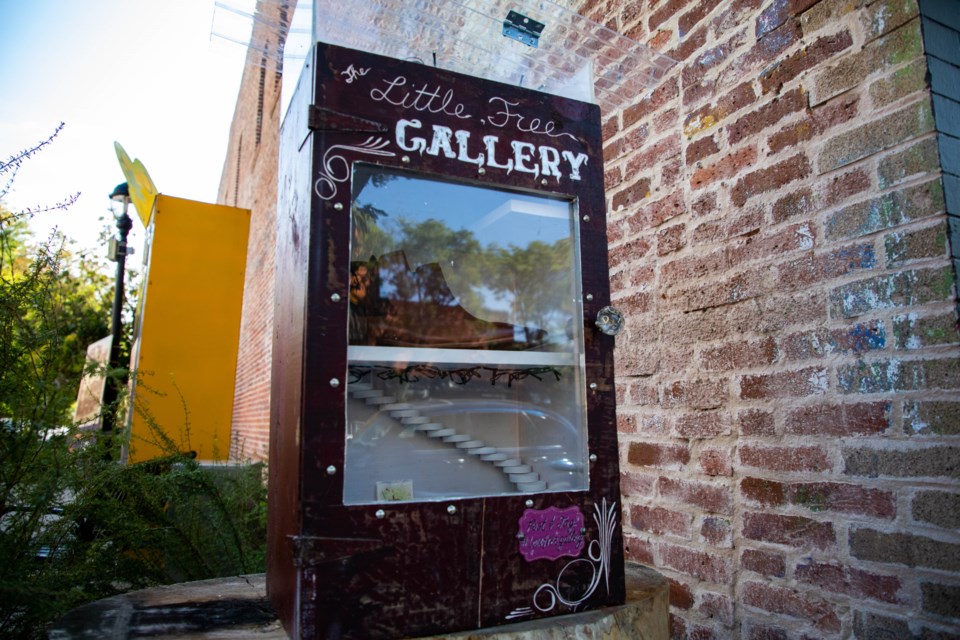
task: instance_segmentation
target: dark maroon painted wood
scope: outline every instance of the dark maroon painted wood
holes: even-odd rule
[[[268,578],[269,594],[287,629],[305,638],[393,638],[476,628],[624,602],[624,590],[612,340],[592,326],[598,310],[609,302],[601,138],[598,107],[398,60],[321,44],[303,76],[282,133],[277,243],[277,300],[274,354]],[[376,517],[377,505],[343,506],[343,487],[350,212],[349,168],[336,159],[372,163],[475,183],[575,198],[579,205],[583,293],[593,295],[583,303],[587,381],[598,386],[587,391],[588,445],[592,455],[589,491],[384,505],[385,517]],[[468,162],[400,150],[395,133],[399,119],[420,120],[423,128],[409,130],[428,139],[431,124],[469,132],[472,142],[498,134],[504,155],[511,140],[587,155],[579,180],[536,177],[518,170],[508,172],[488,165],[482,174]],[[518,521],[531,499],[535,509],[578,507],[584,515],[586,544],[579,558],[526,561],[518,551]],[[307,128],[311,102],[315,107],[312,132]],[[370,153],[379,148],[391,155]]]

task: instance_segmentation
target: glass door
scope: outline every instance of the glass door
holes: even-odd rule
[[[576,206],[573,200],[469,184],[366,164],[354,164],[351,216],[350,284],[344,504],[402,501],[424,501],[562,491],[579,491],[588,489],[584,360]]]

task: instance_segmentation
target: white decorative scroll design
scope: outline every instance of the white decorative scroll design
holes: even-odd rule
[[[516,609],[506,616],[507,621],[535,614],[534,607],[541,612],[550,612],[559,604],[574,609],[590,598],[603,580],[609,594],[610,557],[613,535],[617,525],[616,518],[616,502],[608,506],[604,497],[601,505],[594,504],[594,520],[598,527],[599,538],[590,542],[587,553],[589,558],[578,558],[566,564],[560,571],[554,583],[544,583],[533,594],[533,607],[523,607]],[[564,573],[571,567],[579,563],[588,563],[593,570],[593,575],[587,588],[579,598],[567,598],[559,591]]]
[[[362,154],[384,157],[394,157],[395,153],[383,149],[390,145],[390,140],[372,136],[363,142],[356,145],[334,145],[328,148],[323,157],[322,166],[314,186],[316,194],[323,200],[330,200],[336,196],[338,184],[346,182],[350,179],[350,163],[344,156],[333,152],[337,150],[349,151]]]

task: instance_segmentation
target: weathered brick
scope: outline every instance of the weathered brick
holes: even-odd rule
[[[667,56],[678,61],[684,61],[704,46],[707,40],[709,28],[705,25],[698,28],[685,39],[680,39],[678,46],[667,52]]]
[[[759,399],[805,397],[825,394],[828,386],[828,378],[826,369],[816,367],[805,368],[805,369],[767,374],[747,375],[741,376],[739,381],[741,399]]]
[[[631,184],[613,195],[612,202],[612,206],[614,210],[618,210],[635,205],[650,195],[650,188],[651,182],[650,178],[642,178]]]
[[[689,447],[684,444],[668,444],[645,442],[634,442],[629,445],[627,463],[639,466],[649,466],[667,469],[680,469],[690,461]]]
[[[828,451],[820,446],[810,445],[783,446],[763,445],[741,445],[738,450],[739,459],[742,465],[766,470],[786,472],[815,472],[832,470],[832,465]]]
[[[771,233],[752,235],[744,238],[739,242],[730,244],[727,249],[727,262],[732,265],[740,265],[754,260],[767,261],[771,255],[781,256],[791,252],[811,249],[816,242],[814,229],[809,222],[804,222]]]
[[[849,476],[878,477],[882,476],[895,477],[937,477],[960,478],[960,447],[950,446],[932,446],[923,448],[913,447],[902,449],[884,449],[868,447],[856,448],[847,448],[843,449],[844,473]]]
[[[791,409],[787,413],[784,419],[784,433],[792,435],[799,435],[847,437],[861,435],[874,435],[882,433],[890,427],[891,406],[889,402],[873,402],[869,403],[841,404],[837,405],[819,404]]]
[[[637,154],[628,160],[626,168],[627,175],[633,175],[657,167],[662,167],[666,160],[680,154],[681,140],[679,135],[672,133],[653,143],[644,145],[644,151]]]
[[[851,555],[861,560],[889,564],[894,564],[952,571],[960,571],[960,544],[949,543],[918,535],[901,532],[887,532],[866,528],[850,530],[849,541]]]
[[[689,537],[692,517],[688,514],[657,507],[652,508],[633,504],[630,508],[630,522],[632,527],[639,531],[656,535],[664,535],[668,534],[683,537]]]
[[[841,628],[841,621],[831,604],[812,594],[799,593],[792,589],[774,586],[758,582],[748,582],[743,585],[742,596],[744,604],[769,612],[789,616],[810,622],[822,633],[838,633]]]
[[[778,284],[785,289],[795,289],[805,287],[860,271],[873,269],[877,264],[873,243],[860,243],[835,249],[827,253],[810,254],[782,264],[778,266]]]
[[[787,633],[784,629],[761,625],[750,625],[748,633],[747,640],[789,640]]]
[[[679,310],[683,312],[689,312],[714,308],[733,304],[754,298],[764,293],[767,288],[765,282],[766,272],[754,270],[733,275],[720,281],[706,284],[696,283],[683,287],[676,287],[666,290],[665,297],[669,300],[675,300]]]
[[[664,4],[647,19],[647,28],[652,32],[659,26],[671,18],[675,14],[686,6],[689,0],[670,0]]]
[[[732,548],[732,529],[730,521],[726,518],[714,517],[710,517],[705,517],[701,525],[700,533],[701,539],[714,547],[721,548]]]
[[[691,588],[688,584],[678,581],[672,577],[668,577],[669,599],[671,607],[675,607],[681,609],[691,609],[694,603],[694,596]]]
[[[900,151],[885,156],[880,159],[877,172],[879,189],[884,189],[894,186],[909,178],[919,175],[939,171],[940,165],[936,138],[928,137]]]
[[[637,233],[654,228],[675,217],[686,212],[683,191],[675,191],[669,195],[646,205],[641,208],[627,219],[628,227],[631,233]],[[650,195],[648,191],[642,197],[647,197]],[[649,182],[646,187],[649,188]]]
[[[764,213],[762,207],[752,207],[730,211],[729,215],[721,219],[705,221],[693,229],[691,241],[695,244],[713,243],[740,236],[756,234],[763,224]]]
[[[867,6],[860,16],[860,22],[867,42],[879,37],[894,30],[917,16],[918,12],[917,2],[913,0],[881,0]]]
[[[918,492],[914,497],[911,504],[912,514],[914,521],[933,524],[940,527],[953,530],[960,529],[960,493],[954,493],[943,491],[928,490]]]
[[[846,15],[854,11],[863,4],[863,0],[821,0],[801,15],[801,24],[804,36],[809,36],[819,30],[836,25]]]
[[[708,379],[698,380],[679,380],[664,386],[662,394],[662,404],[664,408],[671,408],[684,407],[702,410],[722,407],[727,398],[727,381],[723,379],[716,380]]]
[[[713,476],[727,476],[732,475],[732,469],[730,452],[728,449],[712,448],[701,449],[698,455],[698,464],[702,473]]]
[[[818,358],[833,354],[845,354],[850,353],[858,355],[884,349],[888,343],[885,326],[882,321],[872,320],[867,322],[850,324],[844,327],[833,329],[820,328],[812,331],[799,332],[786,335],[780,340],[780,350],[786,360],[798,360]]]
[[[649,252],[653,245],[652,239],[646,236],[639,236],[629,240],[624,243],[613,246],[609,250],[609,259],[611,268],[618,267],[626,263],[637,261],[645,256]]]
[[[621,490],[623,495],[644,498],[648,498],[654,494],[657,477],[637,472],[637,470],[631,470],[628,472],[621,472],[620,477]]]
[[[691,188],[698,189],[706,187],[718,181],[728,179],[740,173],[745,169],[752,166],[757,158],[757,152],[755,146],[749,146],[726,155],[709,165],[697,169],[691,177],[690,182]]]
[[[743,535],[747,539],[802,548],[828,549],[834,546],[836,542],[836,537],[833,525],[829,522],[820,522],[812,519],[799,516],[788,516],[764,513],[748,512],[744,514]]]
[[[774,223],[780,223],[798,217],[808,217],[814,213],[815,202],[812,190],[808,187],[804,187],[779,199],[772,205],[771,212]]]
[[[914,306],[936,301],[949,300],[953,293],[953,268],[948,266],[940,269],[909,270],[853,282],[830,290],[829,298],[831,318],[851,318],[867,313],[884,309]]]
[[[731,428],[726,414],[704,411],[700,412],[683,414],[676,418],[675,427],[675,435],[682,438],[699,439],[711,438],[730,434]]]
[[[824,563],[809,560],[795,568],[794,575],[797,580],[831,592],[843,594],[858,598],[867,598],[892,603],[900,601],[898,593],[902,586],[899,577],[872,573],[856,567],[849,567],[834,563]]]
[[[739,179],[731,192],[731,199],[736,206],[743,206],[749,198],[772,190],[779,189],[790,183],[808,176],[811,171],[810,163],[804,154],[801,153],[766,168],[759,169]]]
[[[858,610],[854,612],[854,622],[853,626],[856,637],[866,640],[899,640],[915,637],[910,628],[907,620],[886,616]],[[922,640],[932,640],[927,637]]]
[[[682,224],[678,224],[670,227],[659,230],[657,234],[657,255],[663,256],[677,251],[686,245],[685,238],[686,225]]]
[[[730,515],[732,510],[731,491],[727,485],[704,482],[672,479],[661,476],[658,483],[660,497],[668,501],[677,501],[681,503],[698,507],[706,511],[723,515]]]
[[[866,170],[862,168],[858,168],[842,174],[831,177],[826,186],[823,199],[823,203],[824,207],[829,207],[837,204],[853,196],[866,190],[870,187],[870,178]]]
[[[605,191],[611,191],[622,183],[622,170],[618,167],[605,169],[604,178],[604,185]]]
[[[707,105],[688,115],[684,121],[683,134],[689,137],[715,126],[730,114],[754,103],[756,95],[751,83],[747,82],[737,86],[719,99],[716,104]]]
[[[721,371],[740,370],[770,364],[776,360],[778,351],[774,339],[769,337],[761,340],[753,341],[740,340],[729,342],[720,346],[706,349],[701,353],[700,360],[701,368],[705,371]]]
[[[876,70],[885,68],[921,57],[923,52],[922,38],[919,19],[898,30],[895,33],[871,43],[856,51],[843,56],[838,63],[819,73],[813,85],[810,98],[811,105],[817,105],[864,82],[865,78]]]
[[[960,435],[960,402],[948,400],[935,401],[909,401],[904,403],[903,412],[903,427],[905,433],[917,435]]]
[[[693,165],[704,158],[720,151],[716,141],[715,136],[707,136],[699,139],[687,145],[685,152],[685,160],[688,165]]]
[[[854,484],[827,482],[786,483],[757,478],[748,477],[741,481],[740,488],[742,495],[747,499],[764,506],[781,507],[787,505],[793,505],[807,508],[814,512],[831,511],[861,515],[891,520],[896,514],[896,495],[889,491],[865,488]]]
[[[662,565],[693,577],[709,582],[725,584],[730,582],[732,573],[730,563],[726,558],[720,556],[694,550],[671,544],[659,544],[657,548],[659,560]]]
[[[867,363],[862,361],[849,365],[841,365],[837,370],[837,388],[843,393],[874,393],[909,390],[942,389],[960,389],[960,370],[956,359],[906,360],[893,359]]]
[[[752,435],[756,436],[769,435],[775,435],[775,430],[774,417],[772,412],[759,409],[747,409],[737,413],[738,431],[741,435]]]
[[[777,552],[756,550],[757,549],[744,549],[741,553],[740,565],[742,569],[759,573],[769,577],[784,577],[786,569],[785,559],[783,554]]]
[[[898,267],[913,261],[938,257],[947,258],[949,251],[949,246],[947,240],[947,226],[945,221],[940,221],[933,225],[920,229],[905,231],[895,231],[885,236],[884,241],[888,268]]]
[[[790,18],[799,15],[819,0],[777,0],[771,4],[757,17],[754,30],[756,38],[760,39],[777,28]]]
[[[730,598],[724,595],[708,592],[701,591],[698,598],[699,602],[697,609],[701,615],[705,616],[709,619],[718,619],[724,627],[728,628],[732,627],[734,620],[734,610],[733,603]]]
[[[850,47],[853,41],[849,31],[845,30],[839,33],[820,37],[808,46],[778,61],[773,67],[761,74],[760,80],[763,93],[767,93],[771,91],[779,92],[782,86],[797,77],[800,73],[821,64],[838,53]]]
[[[714,0],[701,0],[689,10],[678,18],[678,35],[682,38],[688,33],[716,6]]]
[[[630,562],[654,566],[653,548],[652,544],[648,541],[629,534],[624,534],[624,554],[626,559]]]
[[[822,174],[844,166],[910,139],[918,137],[935,129],[929,101],[923,100],[872,122],[868,122],[854,129],[832,137],[824,143],[818,161],[818,173]]]
[[[826,239],[833,241],[851,238],[896,226],[924,218],[943,211],[945,205],[943,191],[939,180],[933,180],[921,184],[890,192],[873,199],[849,205],[828,216],[824,225]]]
[[[869,93],[875,108],[884,107],[907,96],[923,90],[927,87],[927,64],[925,58],[921,57],[905,67],[898,69],[887,76],[874,81],[869,88]]]
[[[806,95],[800,87],[774,98],[766,104],[743,116],[726,128],[729,144],[734,145],[748,137],[754,136],[761,131],[775,124],[784,118],[807,107],[807,100]]]
[[[960,613],[960,584],[948,584],[937,582],[921,582],[922,606],[923,610],[937,615],[956,619]]]

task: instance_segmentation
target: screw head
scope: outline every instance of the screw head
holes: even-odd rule
[[[592,301],[594,298],[593,294],[586,294],[586,296],[585,296],[587,301]]]
[[[590,221],[590,216],[588,215],[582,215],[584,216],[582,218],[584,222]]]
[[[597,383],[593,382],[589,384],[589,388],[592,390],[596,390],[598,387]]]
[[[528,508],[532,508],[534,505],[534,503],[532,499],[527,499],[525,502],[525,506]]]
[[[329,465],[326,469],[326,473],[331,476],[335,475],[337,471],[337,468],[333,465]]]
[[[374,514],[377,519],[383,519],[385,516],[385,511],[382,509],[378,509]]]
[[[410,162],[410,157],[405,155],[401,157],[401,162],[405,164],[409,164]]]
[[[343,209],[343,204],[338,202],[339,203],[335,203],[333,207],[335,210],[340,211]]]
[[[545,186],[548,185],[548,180],[545,178],[544,177],[541,181],[541,185]]]
[[[333,378],[329,381],[329,385],[333,388],[337,388],[340,386],[340,382],[337,378]]]
[[[595,454],[590,454],[589,457],[589,461],[592,462],[596,462],[597,460],[597,455]]]
[[[339,302],[341,300],[341,296],[337,293],[333,293],[330,297],[331,301],[335,302]]]
[[[447,509],[446,509],[448,514],[453,515],[457,513],[457,509],[455,505],[448,505]]]
[[[479,167],[477,172],[478,172],[479,175],[485,175],[486,172],[484,168],[483,167]]]

